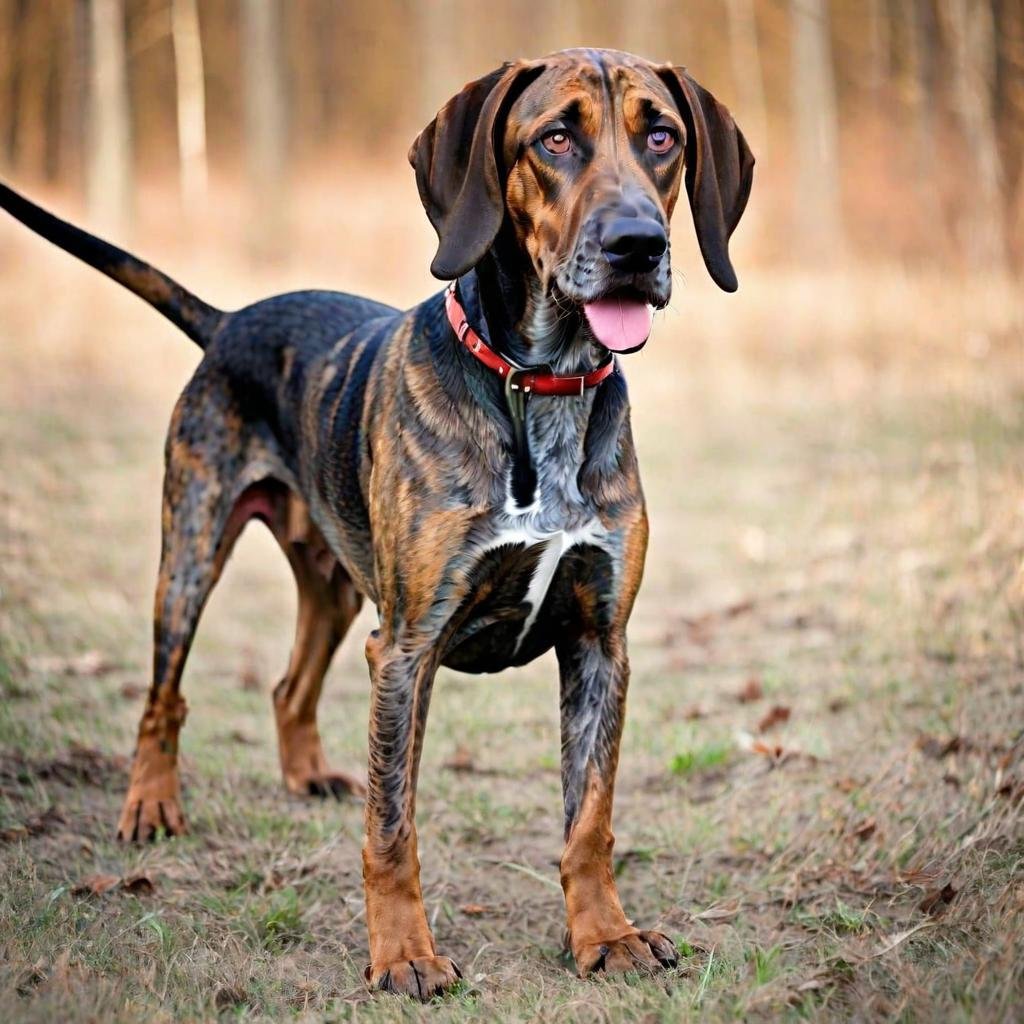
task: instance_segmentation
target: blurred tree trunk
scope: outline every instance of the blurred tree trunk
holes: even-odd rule
[[[754,0],[727,0],[730,53],[738,100],[736,118],[743,126],[744,133],[759,159],[763,159],[767,151],[767,115],[764,82],[757,28]]]
[[[941,9],[950,57],[954,104],[966,145],[967,159],[971,165],[971,183],[964,190],[968,213],[964,244],[969,266],[984,272],[994,271],[1005,268],[1007,250],[1003,221],[1002,174],[994,116],[995,37],[992,10],[987,0],[941,0]]]
[[[455,0],[435,0],[429,3],[417,2],[415,8],[417,31],[415,46],[419,59],[417,92],[416,98],[420,106],[418,124],[426,126],[444,105],[462,86],[469,75],[484,74],[489,68],[478,68],[475,72],[467,72],[461,44],[463,38],[462,25]]]
[[[14,163],[19,175],[29,179],[45,176],[47,152],[47,104],[50,64],[48,12],[42,4],[33,4],[25,0],[19,0],[15,8],[15,70],[13,115],[14,121],[13,144]]]
[[[868,87],[877,98],[884,90],[890,75],[890,26],[887,0],[867,0],[866,27],[868,48],[867,69]],[[904,3],[913,3],[915,0],[904,0]]]
[[[247,0],[241,5],[243,55],[245,79],[244,87],[246,162],[252,197],[250,224],[250,244],[253,255],[260,260],[280,257],[284,251],[284,235],[287,222],[285,168],[287,140],[287,116],[284,55],[280,0]]]
[[[205,201],[208,187],[208,170],[206,140],[205,86],[203,56],[199,17],[196,0],[171,0],[171,26],[175,67],[180,189],[186,211]]]
[[[0,166],[6,174],[13,170],[15,161],[17,86],[17,5],[16,0],[0,0]]]
[[[74,183],[79,189],[82,185],[87,137],[87,105],[89,60],[88,27],[89,21],[87,0],[74,0],[70,14],[63,25],[64,35],[63,55],[60,62],[59,89],[60,115],[60,136],[58,142],[58,156],[59,174],[62,181]]]
[[[545,6],[545,13],[541,16],[546,19],[547,27],[551,33],[553,41],[549,48],[554,49],[571,48],[585,45],[582,5],[578,0],[551,0]]]
[[[91,223],[100,230],[120,238],[126,237],[129,231],[132,212],[132,174],[129,97],[127,84],[124,10],[122,0],[89,0],[90,55],[87,175],[87,197]]]
[[[942,235],[942,246],[927,245],[927,254],[933,261],[947,255],[948,237],[945,232],[936,173],[937,154],[934,77],[937,42],[931,0],[909,0],[900,6],[898,18],[904,58],[900,83],[901,98],[909,115],[912,156],[911,164],[916,178],[915,196],[917,200],[922,242]]]
[[[998,64],[997,87],[997,122],[1000,127],[1006,192],[1009,202],[1009,242],[1018,265],[1024,262],[1024,7],[1019,0],[997,0],[997,46]]]
[[[792,104],[795,130],[797,241],[800,257],[817,265],[839,262],[845,249],[841,209],[836,96],[828,14],[827,0],[790,0],[792,39],[791,70]]]
[[[620,23],[624,46],[638,55],[654,61],[682,65],[687,61],[686,46],[688,39],[685,10],[674,0],[635,0],[628,7],[624,6],[620,9]]]

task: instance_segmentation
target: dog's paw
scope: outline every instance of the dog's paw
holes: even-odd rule
[[[616,939],[583,945],[574,953],[581,978],[598,972],[617,973],[640,970],[651,971],[674,968],[678,962],[678,955],[672,942],[663,934],[653,931],[636,931]]]
[[[130,792],[121,813],[118,826],[117,838],[124,842],[145,843],[155,840],[161,831],[167,836],[184,835],[187,831],[187,826],[179,801],[173,797],[160,800],[134,798]]]
[[[345,773],[328,771],[321,774],[311,774],[303,778],[291,778],[286,780],[286,788],[294,795],[324,799],[332,798],[339,800],[350,798],[362,800],[366,798],[366,787],[357,777]]]
[[[431,956],[396,962],[377,972],[371,967],[366,968],[365,976],[371,990],[406,995],[424,1002],[452,988],[462,977],[459,968],[448,956]]]

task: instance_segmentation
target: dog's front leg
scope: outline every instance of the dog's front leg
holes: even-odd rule
[[[371,698],[368,783],[363,869],[371,963],[365,974],[371,987],[426,1000],[454,984],[461,974],[451,958],[437,955],[422,900],[415,823],[415,791],[423,734],[437,660],[433,646],[389,644],[375,630],[366,644],[372,687]]]
[[[675,966],[677,956],[671,941],[661,933],[637,930],[623,913],[615,884],[612,859],[614,838],[611,826],[613,794],[629,671],[624,631],[617,629],[605,633],[589,630],[558,648],[561,682],[562,763],[566,845],[559,869],[565,897],[571,948],[581,977],[598,970],[617,971]]]

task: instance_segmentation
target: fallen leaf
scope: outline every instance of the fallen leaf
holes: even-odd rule
[[[33,964],[22,972],[18,979],[16,986],[17,993],[23,997],[28,997],[36,987],[47,979],[49,965],[45,959],[40,958]]]
[[[79,896],[98,896],[114,890],[119,889],[133,895],[151,895],[155,888],[153,881],[146,874],[136,874],[131,876],[123,877],[106,874],[96,874],[87,877],[75,884],[71,890],[72,895]]]
[[[461,912],[469,916],[480,916],[485,914],[488,912],[488,908],[484,905],[472,903],[468,903],[460,906]]]
[[[155,889],[155,884],[146,874],[137,874],[125,878],[122,883],[123,890],[134,895],[151,895]]]
[[[473,772],[475,769],[475,761],[472,753],[468,747],[460,744],[456,749],[452,757],[444,763],[443,767],[449,770],[459,772]]]
[[[767,713],[763,716],[758,725],[758,731],[763,733],[775,727],[788,721],[791,716],[791,708],[781,705],[773,705]]]
[[[839,697],[831,700],[827,705],[828,709],[831,713],[838,713],[844,710],[849,706],[849,701],[845,698]]]
[[[922,912],[932,917],[937,917],[942,915],[955,898],[958,890],[953,886],[952,882],[946,882],[943,886],[927,891],[924,898],[920,903],[918,909]]]
[[[228,735],[228,740],[233,743],[246,746],[254,746],[258,745],[258,741],[253,739],[237,729],[231,731]]]
[[[762,683],[759,677],[755,676],[751,676],[746,681],[741,689],[736,695],[736,699],[741,703],[751,703],[759,700],[764,696]]]
[[[72,895],[79,896],[101,895],[117,886],[122,881],[119,876],[104,874],[95,874],[87,877],[78,882],[71,890]]]
[[[877,830],[877,823],[874,817],[869,817],[856,826],[853,830],[853,835],[862,841],[864,841],[871,837]]]
[[[934,759],[940,760],[964,748],[964,740],[958,735],[954,735],[944,740],[932,736],[921,734],[915,742],[915,747],[925,755]]]
[[[687,721],[694,721],[707,717],[707,711],[699,705],[692,705],[682,711],[681,718]]]
[[[705,922],[722,922],[734,919],[740,913],[740,901],[736,898],[714,904],[698,914],[693,915],[695,919]]]
[[[119,692],[121,697],[126,700],[137,700],[147,693],[147,688],[136,683],[126,682],[121,687]]]

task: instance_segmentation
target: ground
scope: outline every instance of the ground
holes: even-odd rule
[[[182,739],[189,837],[134,850],[113,840],[149,664],[150,605],[157,560],[162,431],[198,352],[142,304],[6,223],[0,229],[0,1020],[21,1021],[256,1019],[639,1021],[820,1019],[1012,1021],[1024,1000],[1024,461],[1024,308],[1009,285],[883,270],[815,275],[741,266],[741,293],[719,296],[692,262],[646,351],[625,361],[653,532],[645,581],[631,626],[632,680],[616,807],[616,866],[626,912],[677,941],[682,966],[668,975],[580,982],[562,951],[557,685],[552,659],[493,678],[441,672],[431,708],[418,808],[425,902],[441,948],[463,966],[462,990],[428,1009],[366,992],[359,804],[300,802],[282,792],[268,695],[286,662],[295,604],[288,570],[269,537],[250,527],[209,607],[183,684],[191,712]],[[230,305],[298,284],[339,285],[407,304],[427,292],[428,233],[346,264],[320,258],[350,246],[344,234],[308,228],[285,266],[250,271],[237,255],[244,228],[199,248],[143,229],[144,250],[210,299]],[[366,608],[330,673],[321,712],[326,747],[337,767],[363,769],[368,696],[362,644],[373,617]],[[402,239],[402,218],[418,216],[406,197],[384,242]]]

